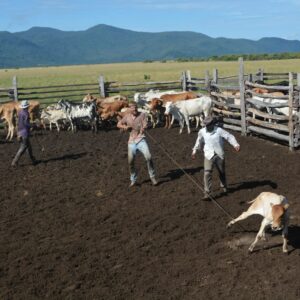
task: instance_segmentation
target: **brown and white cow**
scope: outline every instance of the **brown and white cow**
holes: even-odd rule
[[[248,210],[244,212],[238,217],[229,222],[227,226],[228,227],[241,220],[243,220],[252,215],[257,214],[263,216],[263,219],[260,228],[254,241],[249,248],[249,252],[252,252],[255,246],[259,239],[265,239],[265,230],[266,226],[271,225],[272,230],[276,231],[278,230],[282,230],[283,244],[283,252],[286,253],[288,252],[287,245],[288,226],[289,218],[289,213],[288,209],[289,205],[287,200],[284,196],[269,192],[262,192],[253,200],[248,203],[252,203]]]

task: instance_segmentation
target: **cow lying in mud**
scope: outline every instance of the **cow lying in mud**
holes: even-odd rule
[[[246,212],[244,212],[238,217],[229,222],[227,226],[228,227],[241,220],[243,220],[252,215],[258,214],[264,217],[261,224],[259,231],[254,241],[249,248],[249,252],[252,252],[255,246],[259,239],[266,239],[265,234],[265,230],[266,226],[271,225],[272,230],[276,231],[278,230],[282,230],[283,244],[283,252],[286,253],[288,252],[287,245],[288,226],[289,218],[289,213],[288,209],[289,205],[287,200],[284,196],[269,192],[263,192],[259,195],[253,200],[249,202],[253,204],[251,205]]]

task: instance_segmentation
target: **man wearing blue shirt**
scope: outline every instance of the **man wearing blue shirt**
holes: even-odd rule
[[[26,99],[21,102],[21,109],[18,114],[18,138],[20,141],[20,147],[11,164],[13,167],[17,166],[19,158],[23,155],[23,153],[27,150],[33,165],[37,164],[37,160],[33,157],[31,145],[29,138],[30,134],[30,127],[31,129],[29,113],[28,111],[29,103]]]
[[[209,116],[205,118],[204,123],[205,127],[199,130],[198,136],[195,144],[193,148],[192,159],[195,159],[195,155],[198,150],[203,148],[204,154],[204,195],[203,200],[208,199],[211,191],[212,181],[212,170],[215,165],[219,173],[220,185],[224,192],[227,193],[227,186],[225,170],[224,145],[224,139],[228,141],[232,145],[236,151],[240,151],[240,146],[233,135],[221,128],[216,126],[213,117]]]

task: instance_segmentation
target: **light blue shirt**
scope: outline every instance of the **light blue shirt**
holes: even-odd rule
[[[211,132],[207,132],[206,127],[203,128],[199,130],[197,139],[195,144],[193,148],[193,154],[195,154],[197,150],[201,149],[204,143],[204,147],[203,149],[205,158],[209,160],[216,154],[221,158],[224,159],[224,139],[228,141],[233,147],[235,147],[239,146],[234,136],[228,132],[221,128],[215,126],[213,131]]]

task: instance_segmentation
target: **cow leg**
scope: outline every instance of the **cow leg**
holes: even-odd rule
[[[265,233],[264,234],[265,227],[269,224],[271,223],[265,218],[264,218],[261,224],[261,226],[259,231],[254,241],[250,246],[248,250],[250,251],[248,252],[253,252],[253,250],[255,246],[258,241],[259,240],[263,237]]]
[[[168,115],[168,129],[170,129],[171,128],[174,121],[174,119],[173,115]]]
[[[14,128],[13,124],[9,124],[8,129],[8,134],[6,138],[7,139],[12,140],[14,133]]]
[[[169,120],[169,115],[165,115],[165,128],[168,128],[169,124],[168,122]]]
[[[149,117],[152,128],[155,128],[156,125],[154,119],[152,112],[150,110],[150,114],[149,112],[148,117]]]
[[[74,134],[74,128],[73,119],[70,119],[71,129]]]
[[[174,121],[175,119],[173,114],[171,118],[171,124],[170,122],[171,126],[170,124],[171,127],[174,123]]]
[[[200,122],[200,117],[198,116],[195,117],[196,121],[196,130],[199,126]]]
[[[184,126],[184,120],[182,120],[181,118],[179,119],[180,129],[179,134],[181,134],[183,130]]]
[[[250,211],[247,211],[243,212],[240,216],[235,219],[231,220],[227,225],[227,229],[228,228],[230,227],[237,222],[245,219],[252,215],[252,212]]]
[[[283,240],[283,246],[282,250],[283,248],[283,253],[287,253],[288,252],[287,243],[287,239],[288,229],[286,229],[286,232],[282,234]]]
[[[186,122],[188,134],[190,134],[191,133],[189,119],[188,115],[185,115],[183,118],[183,125],[185,120],[185,122]]]
[[[282,229],[283,245],[283,253],[288,253],[287,243],[288,229],[288,220],[285,220],[285,224],[283,230]]]

